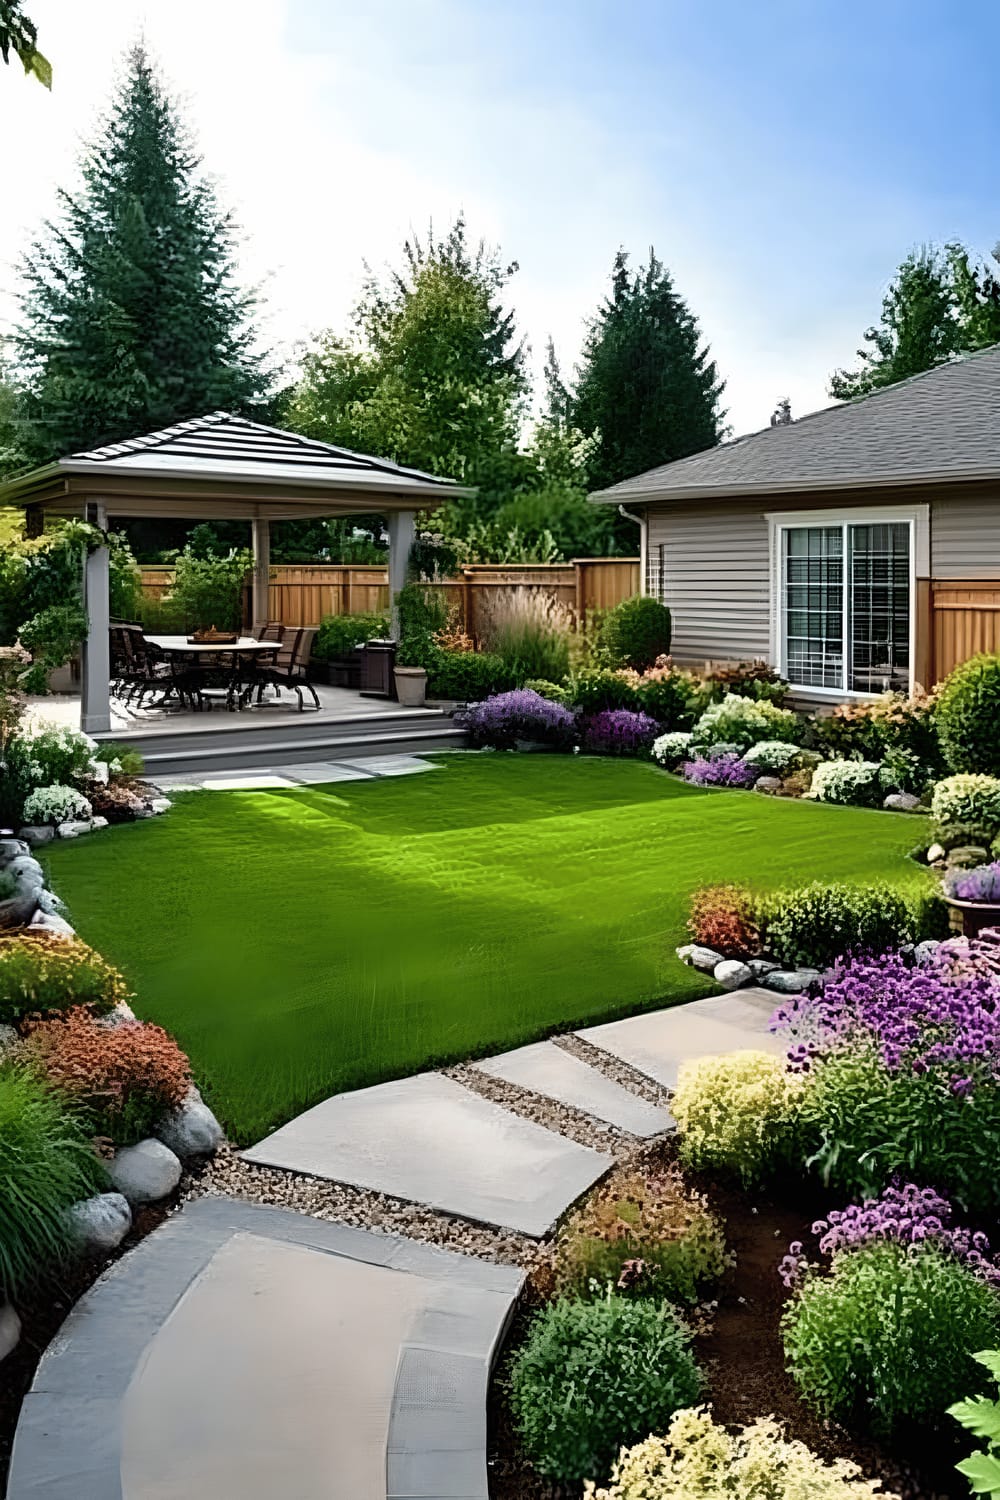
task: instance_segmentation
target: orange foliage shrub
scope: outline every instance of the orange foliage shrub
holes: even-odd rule
[[[86,1113],[96,1134],[107,1135],[118,1144],[127,1144],[145,1137],[160,1118],[183,1101],[191,1081],[190,1062],[175,1040],[158,1025],[136,1021],[110,1026],[99,1023],[86,1009],[77,1007],[54,1019],[32,1023],[26,1029],[25,1057],[36,1064],[55,1088]]]
[[[749,892],[738,886],[729,884],[703,888],[696,892],[692,898],[688,929],[694,942],[715,950],[726,957],[743,958],[758,955],[761,950],[761,937],[756,917],[753,899]]]

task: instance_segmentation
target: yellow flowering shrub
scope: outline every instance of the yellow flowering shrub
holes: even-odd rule
[[[677,1411],[664,1438],[652,1437],[621,1453],[607,1488],[597,1488],[591,1481],[584,1485],[585,1500],[717,1500],[868,1500],[895,1500],[883,1492],[878,1481],[866,1481],[857,1466],[849,1460],[824,1461],[798,1440],[787,1440],[774,1418],[761,1418],[733,1435],[713,1421],[710,1411],[702,1406]]]
[[[681,1161],[696,1169],[721,1168],[735,1172],[745,1184],[761,1177],[785,1155],[794,1133],[798,1103],[804,1084],[804,1076],[787,1073],[783,1060],[761,1051],[747,1050],[682,1063],[671,1108],[680,1129]]]

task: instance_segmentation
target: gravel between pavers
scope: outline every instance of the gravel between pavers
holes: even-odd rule
[[[579,1109],[481,1071],[470,1065],[462,1064],[442,1070],[445,1074],[472,1091],[552,1131],[587,1147],[618,1157],[629,1152],[637,1143],[637,1138],[615,1126],[591,1117]]]
[[[552,1037],[553,1042],[604,1074],[609,1079],[649,1102],[660,1107],[669,1107],[671,1091],[609,1053],[572,1033]]]

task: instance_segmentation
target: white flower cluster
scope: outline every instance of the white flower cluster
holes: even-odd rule
[[[58,824],[69,821],[85,821],[90,819],[92,814],[91,805],[85,796],[72,787],[55,784],[35,789],[25,800],[23,810],[24,821],[30,825]]]

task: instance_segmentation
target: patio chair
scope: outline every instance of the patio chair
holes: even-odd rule
[[[303,711],[305,707],[303,692],[311,694],[315,710],[320,710],[321,704],[313,685],[308,681],[307,672],[311,654],[313,640],[317,632],[315,628],[292,630],[284,636],[278,649],[274,664],[261,670],[266,682],[279,690],[286,686],[297,693],[299,711]],[[258,702],[261,701],[262,688],[258,692]]]
[[[254,626],[253,631],[254,638],[260,641],[273,641],[279,644],[283,640],[287,627],[279,621],[268,621]]]

